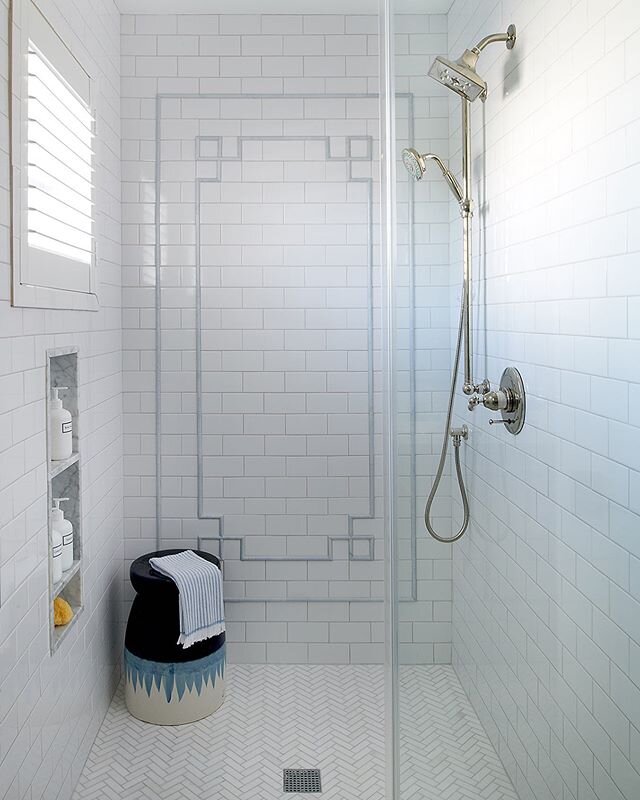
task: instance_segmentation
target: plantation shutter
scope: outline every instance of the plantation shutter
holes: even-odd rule
[[[27,62],[27,242],[26,272],[29,283],[39,286],[83,292],[91,292],[91,273],[95,256],[94,208],[94,156],[93,152],[94,120],[91,104],[91,79],[36,7],[31,5]]]

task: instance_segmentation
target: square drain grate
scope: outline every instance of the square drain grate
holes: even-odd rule
[[[322,791],[320,769],[283,769],[283,792],[288,793],[319,793]]]

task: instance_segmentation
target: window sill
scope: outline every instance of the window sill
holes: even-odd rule
[[[99,310],[99,305],[97,295],[93,293],[88,293],[43,287],[20,283],[15,280],[13,288],[12,306],[20,307],[84,311],[91,311],[95,312]]]

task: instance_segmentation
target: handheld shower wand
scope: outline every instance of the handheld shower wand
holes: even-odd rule
[[[425,506],[424,521],[429,534],[440,542],[451,543],[461,538],[468,528],[470,514],[467,494],[461,468],[459,451],[462,439],[469,437],[467,427],[451,428],[457,376],[464,340],[464,394],[472,397],[469,408],[483,403],[487,397],[487,407],[499,406],[503,398],[496,399],[503,389],[491,393],[488,379],[479,384],[474,383],[471,326],[471,228],[473,209],[472,198],[470,104],[479,98],[484,101],[487,95],[487,84],[475,71],[480,54],[490,43],[503,42],[509,50],[514,47],[516,40],[516,27],[510,24],[506,33],[493,34],[484,38],[470,50],[466,50],[456,62],[438,55],[428,72],[430,76],[460,96],[462,100],[462,186],[439,156],[432,154],[421,155],[415,148],[406,148],[402,154],[403,162],[410,175],[417,181],[422,179],[431,160],[436,163],[458,203],[463,224],[463,284],[457,341],[454,359],[449,399],[440,457],[434,480]],[[457,532],[452,537],[442,537],[434,528],[431,521],[432,507],[440,485],[445,466],[450,435],[453,441],[456,472],[463,508],[463,520]],[[518,429],[512,428],[515,434],[522,428],[521,423]]]
[[[440,169],[444,178],[458,203],[463,202],[463,191],[458,181],[455,176],[438,156],[431,153],[425,154],[421,154],[413,148],[407,148],[402,151],[402,155],[404,166],[416,181],[421,180],[426,172],[427,166],[427,162],[430,160],[434,161]]]

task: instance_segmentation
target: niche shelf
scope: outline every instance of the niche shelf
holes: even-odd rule
[[[79,453],[75,452],[68,459],[61,461],[49,461],[49,479],[52,479],[63,472],[68,468],[79,461]]]
[[[82,517],[81,512],[81,461],[79,452],[78,351],[75,347],[48,349],[46,363],[47,421],[48,510],[48,531],[50,649],[53,654],[75,624],[83,609]],[[66,518],[74,525],[73,566],[62,574],[62,579],[54,584],[51,559],[51,523],[50,510],[53,504],[53,498],[68,497],[70,499],[61,506]],[[51,436],[49,408],[52,387],[69,387],[59,393],[64,407],[72,416],[72,456],[59,462],[51,460]],[[70,622],[63,626],[55,627],[53,605],[56,597],[61,597],[69,603],[73,611],[73,616]]]

